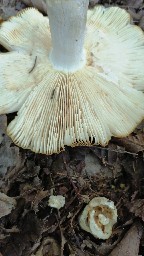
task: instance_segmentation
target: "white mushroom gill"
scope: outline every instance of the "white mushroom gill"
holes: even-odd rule
[[[84,209],[79,219],[79,223],[82,229],[90,233],[95,237],[101,239],[107,239],[111,236],[112,232],[112,228],[113,226],[117,221],[117,210],[113,202],[104,197],[94,197]]]
[[[144,95],[142,91],[144,90],[144,34],[138,27],[130,24],[130,18],[126,11],[116,7],[106,8],[99,6],[87,12],[88,0],[43,0],[47,7],[49,19],[45,17],[34,8],[29,8],[19,13],[18,15],[3,23],[0,28],[0,44],[4,46],[10,53],[0,53],[0,114],[9,113],[19,111],[14,120],[10,123],[7,130],[9,135],[15,143],[24,148],[30,149],[38,153],[50,154],[59,152],[64,149],[65,145],[73,146],[82,145],[100,144],[105,146],[112,136],[123,137],[131,133],[144,117]]]

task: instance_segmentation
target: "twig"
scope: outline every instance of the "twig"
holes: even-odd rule
[[[102,147],[96,146],[94,147],[100,149],[101,149],[113,152],[124,154],[128,154],[136,156],[139,156],[137,155],[139,154],[130,152],[123,150],[125,151],[120,150],[116,150]],[[93,147],[93,149],[94,149],[94,148]]]
[[[64,246],[66,242],[66,240],[63,234],[63,232],[59,221],[60,217],[60,214],[58,209],[58,217],[56,214],[56,217],[60,231],[61,235],[61,256],[63,256]]]

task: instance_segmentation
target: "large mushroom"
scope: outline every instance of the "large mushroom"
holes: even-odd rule
[[[105,146],[112,136],[123,137],[131,133],[144,117],[144,95],[142,91],[144,88],[144,36],[142,30],[136,26],[130,24],[130,17],[126,11],[116,7],[106,8],[99,6],[87,12],[88,4],[89,0],[45,0],[48,12],[49,20],[33,8],[26,9],[2,24],[0,30],[0,42],[9,52],[0,54],[0,114],[9,113],[19,111],[14,120],[9,125],[7,131],[9,135],[15,143],[24,148],[30,149],[35,152],[48,154],[57,153],[64,149],[65,145],[73,146],[82,145],[100,144]]]

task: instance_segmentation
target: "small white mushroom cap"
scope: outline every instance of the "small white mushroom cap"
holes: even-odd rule
[[[94,197],[84,209],[79,219],[79,223],[82,229],[90,233],[95,237],[101,239],[107,239],[111,236],[112,232],[112,228],[113,226],[117,221],[117,210],[113,202],[104,197]]]
[[[61,208],[65,205],[65,197],[60,195],[54,196],[55,195],[51,195],[49,198],[48,205],[53,208],[55,208],[59,210]]]
[[[137,27],[130,24],[130,18],[126,11],[116,7],[106,8],[99,6],[88,12],[85,42],[86,63],[84,67],[75,72],[67,72],[56,70],[52,65],[48,57],[51,49],[51,39],[48,19],[36,10],[32,8],[26,10],[2,24],[0,30],[0,44],[4,46],[11,53],[0,54],[0,114],[13,112],[18,110],[18,114],[14,120],[10,123],[7,130],[9,135],[16,144],[24,148],[30,149],[38,153],[50,154],[57,153],[65,149],[65,145],[72,146],[99,144],[105,146],[112,136],[119,137],[123,137],[129,135],[142,120],[144,117],[144,95],[142,91],[144,88],[144,33]]]

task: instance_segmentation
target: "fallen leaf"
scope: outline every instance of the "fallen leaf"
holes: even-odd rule
[[[24,4],[21,3],[21,1],[15,0],[9,1],[11,0],[3,0],[5,1],[0,1],[1,2],[3,2],[0,5],[0,14],[2,18],[3,19],[5,20],[12,16],[16,15],[17,11],[18,11],[23,8],[25,7]]]
[[[144,17],[142,16],[139,23],[139,25],[144,31]],[[144,14],[144,12],[143,10],[143,16]]]
[[[49,193],[46,189],[46,191],[40,190],[42,191],[38,191],[35,198],[34,197],[33,204],[33,208],[36,213],[38,210],[38,205],[43,199],[49,195]]]
[[[116,247],[109,255],[110,256],[138,256],[140,242],[141,236],[142,238],[143,229],[141,224],[139,223],[137,223],[133,225],[129,230],[121,241]]]
[[[134,203],[133,201],[131,205],[130,212],[131,212],[135,214],[135,216],[140,217],[144,222],[144,199],[136,199],[138,200],[134,200]]]
[[[118,143],[118,145],[125,147],[126,150],[133,153],[137,153],[144,150],[144,133],[142,133],[135,135],[136,136],[132,135],[131,135],[127,137],[121,139],[115,138],[114,141]]]
[[[128,7],[132,7],[136,9],[140,8],[140,7],[143,2],[143,0],[128,0],[127,3]]]
[[[50,237],[48,237],[44,239],[40,247],[36,253],[31,255],[32,256],[60,256],[61,254],[60,250],[60,246],[58,244],[56,240]]]
[[[13,198],[9,197],[3,193],[0,192],[0,218],[1,218],[11,213],[12,209],[14,209],[16,205],[16,200]]]

